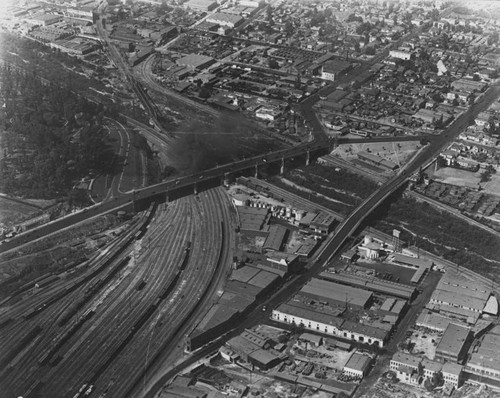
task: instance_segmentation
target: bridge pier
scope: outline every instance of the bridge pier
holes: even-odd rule
[[[280,175],[283,175],[285,170],[285,159],[283,156],[281,159],[280,171]]]
[[[306,153],[306,160],[305,165],[308,166],[309,166],[310,162],[310,153],[309,149]]]

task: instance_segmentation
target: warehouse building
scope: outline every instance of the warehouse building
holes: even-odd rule
[[[215,63],[215,60],[211,57],[203,55],[194,54],[190,54],[177,60],[176,63],[181,66],[185,66],[191,69],[195,69],[199,70],[204,69]]]
[[[428,329],[439,332],[444,332],[448,326],[452,321],[451,319],[447,317],[424,309],[417,319],[416,326],[428,328]]]
[[[188,0],[187,2],[183,3],[183,7],[185,8],[189,8],[196,11],[205,12],[213,11],[218,5],[216,1],[210,0]]]
[[[321,212],[315,216],[313,220],[310,224],[310,228],[314,230],[316,233],[323,234],[329,234],[334,226],[338,223],[336,219],[333,215],[323,212]]]
[[[237,27],[244,22],[244,18],[238,15],[219,12],[213,14],[206,18],[206,21],[214,23],[231,28]]]
[[[350,358],[343,368],[343,373],[344,373],[350,376],[362,378],[368,373],[369,367],[372,361],[371,357],[358,353],[354,353]]]
[[[411,300],[416,295],[416,291],[415,287],[409,286],[394,282],[352,274],[344,271],[333,273],[327,271],[323,271],[318,276],[319,278],[351,286],[359,287],[364,289],[405,299],[406,300]]]
[[[466,327],[452,323],[450,323],[446,329],[436,349],[435,355],[435,359],[442,362],[447,361],[455,363],[462,363],[473,340],[473,335],[470,329]]]
[[[380,156],[363,151],[359,151],[357,155],[359,159],[378,166],[381,166],[389,170],[394,170],[398,168],[399,166],[395,163],[384,158]]]
[[[288,229],[281,225],[271,225],[269,229],[269,233],[264,243],[263,248],[265,251],[269,250],[280,251],[286,238],[288,234]]]
[[[328,302],[332,306],[355,308],[359,309],[367,307],[371,300],[373,295],[372,292],[320,279],[313,278],[300,290],[300,294],[314,299],[320,301]]]
[[[25,22],[28,24],[36,26],[48,26],[56,23],[62,20],[64,18],[60,15],[52,14],[46,14],[45,12],[42,12],[35,14],[25,18]]]
[[[474,350],[467,362],[464,370],[468,378],[469,379],[498,388],[500,387],[500,356],[499,352],[500,342],[500,326],[495,326],[489,333],[485,335],[478,348]]]
[[[340,310],[336,313],[319,312],[302,303],[294,301],[289,302],[281,305],[272,312],[272,319],[289,324],[302,325],[305,329],[347,340],[351,340],[365,344],[372,344],[381,347],[383,347],[389,336],[389,331],[372,326],[346,320],[338,317],[342,311]]]
[[[303,325],[305,329],[311,330],[334,336],[339,336],[344,320],[334,315],[317,312],[301,303],[299,302],[291,301],[288,303],[282,304],[272,312],[272,319],[281,322],[298,325]]]
[[[487,313],[493,315],[498,315],[498,302],[495,296],[491,295],[491,289],[474,280],[470,280],[453,270],[449,269],[444,275],[438,284],[427,306],[431,310],[455,317],[465,321],[470,324],[474,324],[482,313]]]
[[[257,208],[253,207],[239,206],[237,208],[240,227],[241,231],[260,231],[268,221],[268,215],[269,211],[265,208]]]
[[[280,363],[282,359],[278,352],[268,350],[269,344],[266,340],[256,335],[250,331],[246,330],[242,334],[231,339],[226,343],[226,347],[235,355],[231,355],[232,358],[237,360],[240,359],[257,367],[262,370],[267,370],[275,366]],[[227,350],[225,354],[227,355]]]
[[[341,60],[337,59],[328,61],[322,66],[321,73],[321,78],[325,80],[335,81],[339,76],[348,71],[352,67],[351,63]]]

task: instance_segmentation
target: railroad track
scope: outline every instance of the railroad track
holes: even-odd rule
[[[193,315],[199,315],[199,309],[213,292],[213,284],[219,282],[219,270],[230,262],[229,248],[232,235],[230,204],[224,191],[219,188],[203,192],[196,197],[187,197],[159,207],[148,229],[136,229],[131,232],[132,239],[125,250],[102,270],[88,278],[88,274],[96,271],[100,265],[90,266],[88,270],[77,278],[69,278],[38,297],[12,305],[10,309],[18,317],[1,329],[7,332],[8,341],[14,349],[7,358],[10,365],[7,370],[0,369],[0,389],[11,395],[20,395],[37,392],[39,397],[66,396],[96,396],[123,397],[141,381],[148,382],[160,364],[164,348],[169,352],[180,352],[184,330],[191,325]],[[39,314],[24,321],[20,316],[32,305],[37,305],[50,297],[57,290],[82,280],[86,281]],[[74,302],[82,298],[88,296],[74,315]],[[102,261],[113,251],[109,250],[92,261]],[[0,341],[0,353],[9,344]],[[141,290],[137,288],[140,281],[146,281]]]

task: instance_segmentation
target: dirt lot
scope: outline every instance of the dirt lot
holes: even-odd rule
[[[419,353],[427,357],[428,359],[433,360],[435,356],[435,351],[438,343],[441,338],[437,332],[431,332],[427,333],[416,331],[414,331],[410,339],[415,345],[413,348],[412,353]]]
[[[299,345],[296,343],[293,348],[293,353],[296,359],[305,360],[323,366],[341,371],[354,352],[353,350],[349,352],[339,349],[328,350],[325,346],[315,347],[311,347],[311,344],[308,344],[308,349],[305,356],[298,353],[304,353],[304,344]]]
[[[368,143],[358,144],[351,144],[341,145],[333,152],[346,160],[357,159],[357,153],[361,151],[367,151],[375,155],[380,156],[397,164],[402,167],[421,145],[417,142],[409,142],[405,141],[403,142]]]

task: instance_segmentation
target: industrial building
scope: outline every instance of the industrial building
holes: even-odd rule
[[[452,321],[451,319],[447,317],[424,309],[417,319],[416,326],[423,327],[435,331],[440,332],[444,332],[448,326]]]
[[[218,24],[222,26],[226,26],[232,28],[239,26],[245,20],[241,16],[237,15],[219,12],[213,14],[206,18],[206,21]]]
[[[468,279],[450,268],[444,275],[438,284],[427,306],[431,310],[438,311],[445,315],[449,315],[462,320],[470,324],[474,324],[482,313],[494,315],[498,315],[498,303],[496,297],[491,294],[491,290],[482,284],[476,281]]]
[[[484,337],[480,344],[479,348],[472,353],[465,366],[465,372],[469,379],[483,383],[497,388],[500,387],[500,357],[499,353],[500,341],[500,327],[496,326],[487,334]]]
[[[183,7],[192,9],[193,10],[202,12],[206,12],[213,11],[218,5],[216,1],[208,0],[188,0],[187,2],[183,3]]]
[[[276,287],[280,280],[280,276],[275,273],[249,266],[245,266],[237,270],[234,270],[229,281],[225,284],[224,292],[217,302],[208,311],[185,342],[187,351],[195,350],[208,342],[220,336],[221,333],[233,325],[250,309],[255,306],[257,301],[271,290]]]
[[[60,15],[52,14],[46,14],[45,12],[42,12],[35,14],[25,18],[24,20],[28,24],[36,26],[48,26],[56,23],[62,20],[64,18]]]
[[[354,353],[350,358],[343,368],[343,373],[344,373],[350,376],[362,378],[368,373],[369,367],[372,361],[371,357],[358,353]]]
[[[227,341],[225,347],[231,351],[224,350],[221,352],[223,357],[227,359],[227,355],[233,361],[242,360],[257,367],[262,370],[267,370],[277,365],[282,359],[282,355],[278,352],[273,350],[269,350],[270,345],[267,339],[255,332],[247,329],[241,334]]]
[[[319,212],[314,218],[310,224],[310,228],[314,230],[316,233],[323,234],[329,234],[332,230],[333,226],[338,223],[336,219],[333,215],[323,212]]]
[[[269,213],[268,209],[264,208],[249,207],[243,206],[238,206],[237,209],[240,228],[243,231],[260,231],[269,220]]]
[[[406,300],[411,300],[416,295],[416,291],[415,287],[410,286],[394,282],[386,281],[385,280],[362,276],[343,271],[332,273],[327,271],[323,271],[318,276],[319,278],[347,285],[358,287],[375,292],[402,298]]]
[[[362,309],[367,307],[373,295],[372,292],[320,279],[313,278],[301,289],[299,294],[309,297],[318,301],[328,302],[330,306],[336,306],[341,307]]]
[[[348,61],[341,60],[335,59],[337,60],[332,60],[328,61],[322,66],[321,73],[321,78],[327,80],[334,81],[341,75],[346,72],[350,69],[352,65]]]
[[[181,66],[185,66],[191,69],[197,69],[199,70],[207,68],[215,62],[213,58],[208,56],[195,54],[190,54],[177,60],[176,63]]]
[[[381,166],[389,170],[394,170],[398,168],[399,166],[395,163],[384,158],[380,156],[363,151],[359,151],[357,155],[359,159],[378,166]]]
[[[462,363],[473,340],[473,334],[469,328],[452,323],[450,323],[446,329],[436,349],[435,355],[435,359],[442,362],[446,361],[454,363]]]
[[[268,250],[280,251],[286,238],[288,234],[288,229],[281,225],[270,225],[269,232],[262,248],[267,251]]]
[[[381,329],[368,325],[350,321],[338,317],[342,311],[340,310],[336,313],[319,312],[302,303],[294,301],[289,302],[281,305],[272,311],[272,319],[285,323],[298,325],[302,325],[305,329],[347,340],[351,340],[365,344],[372,344],[383,348],[390,331]]]

